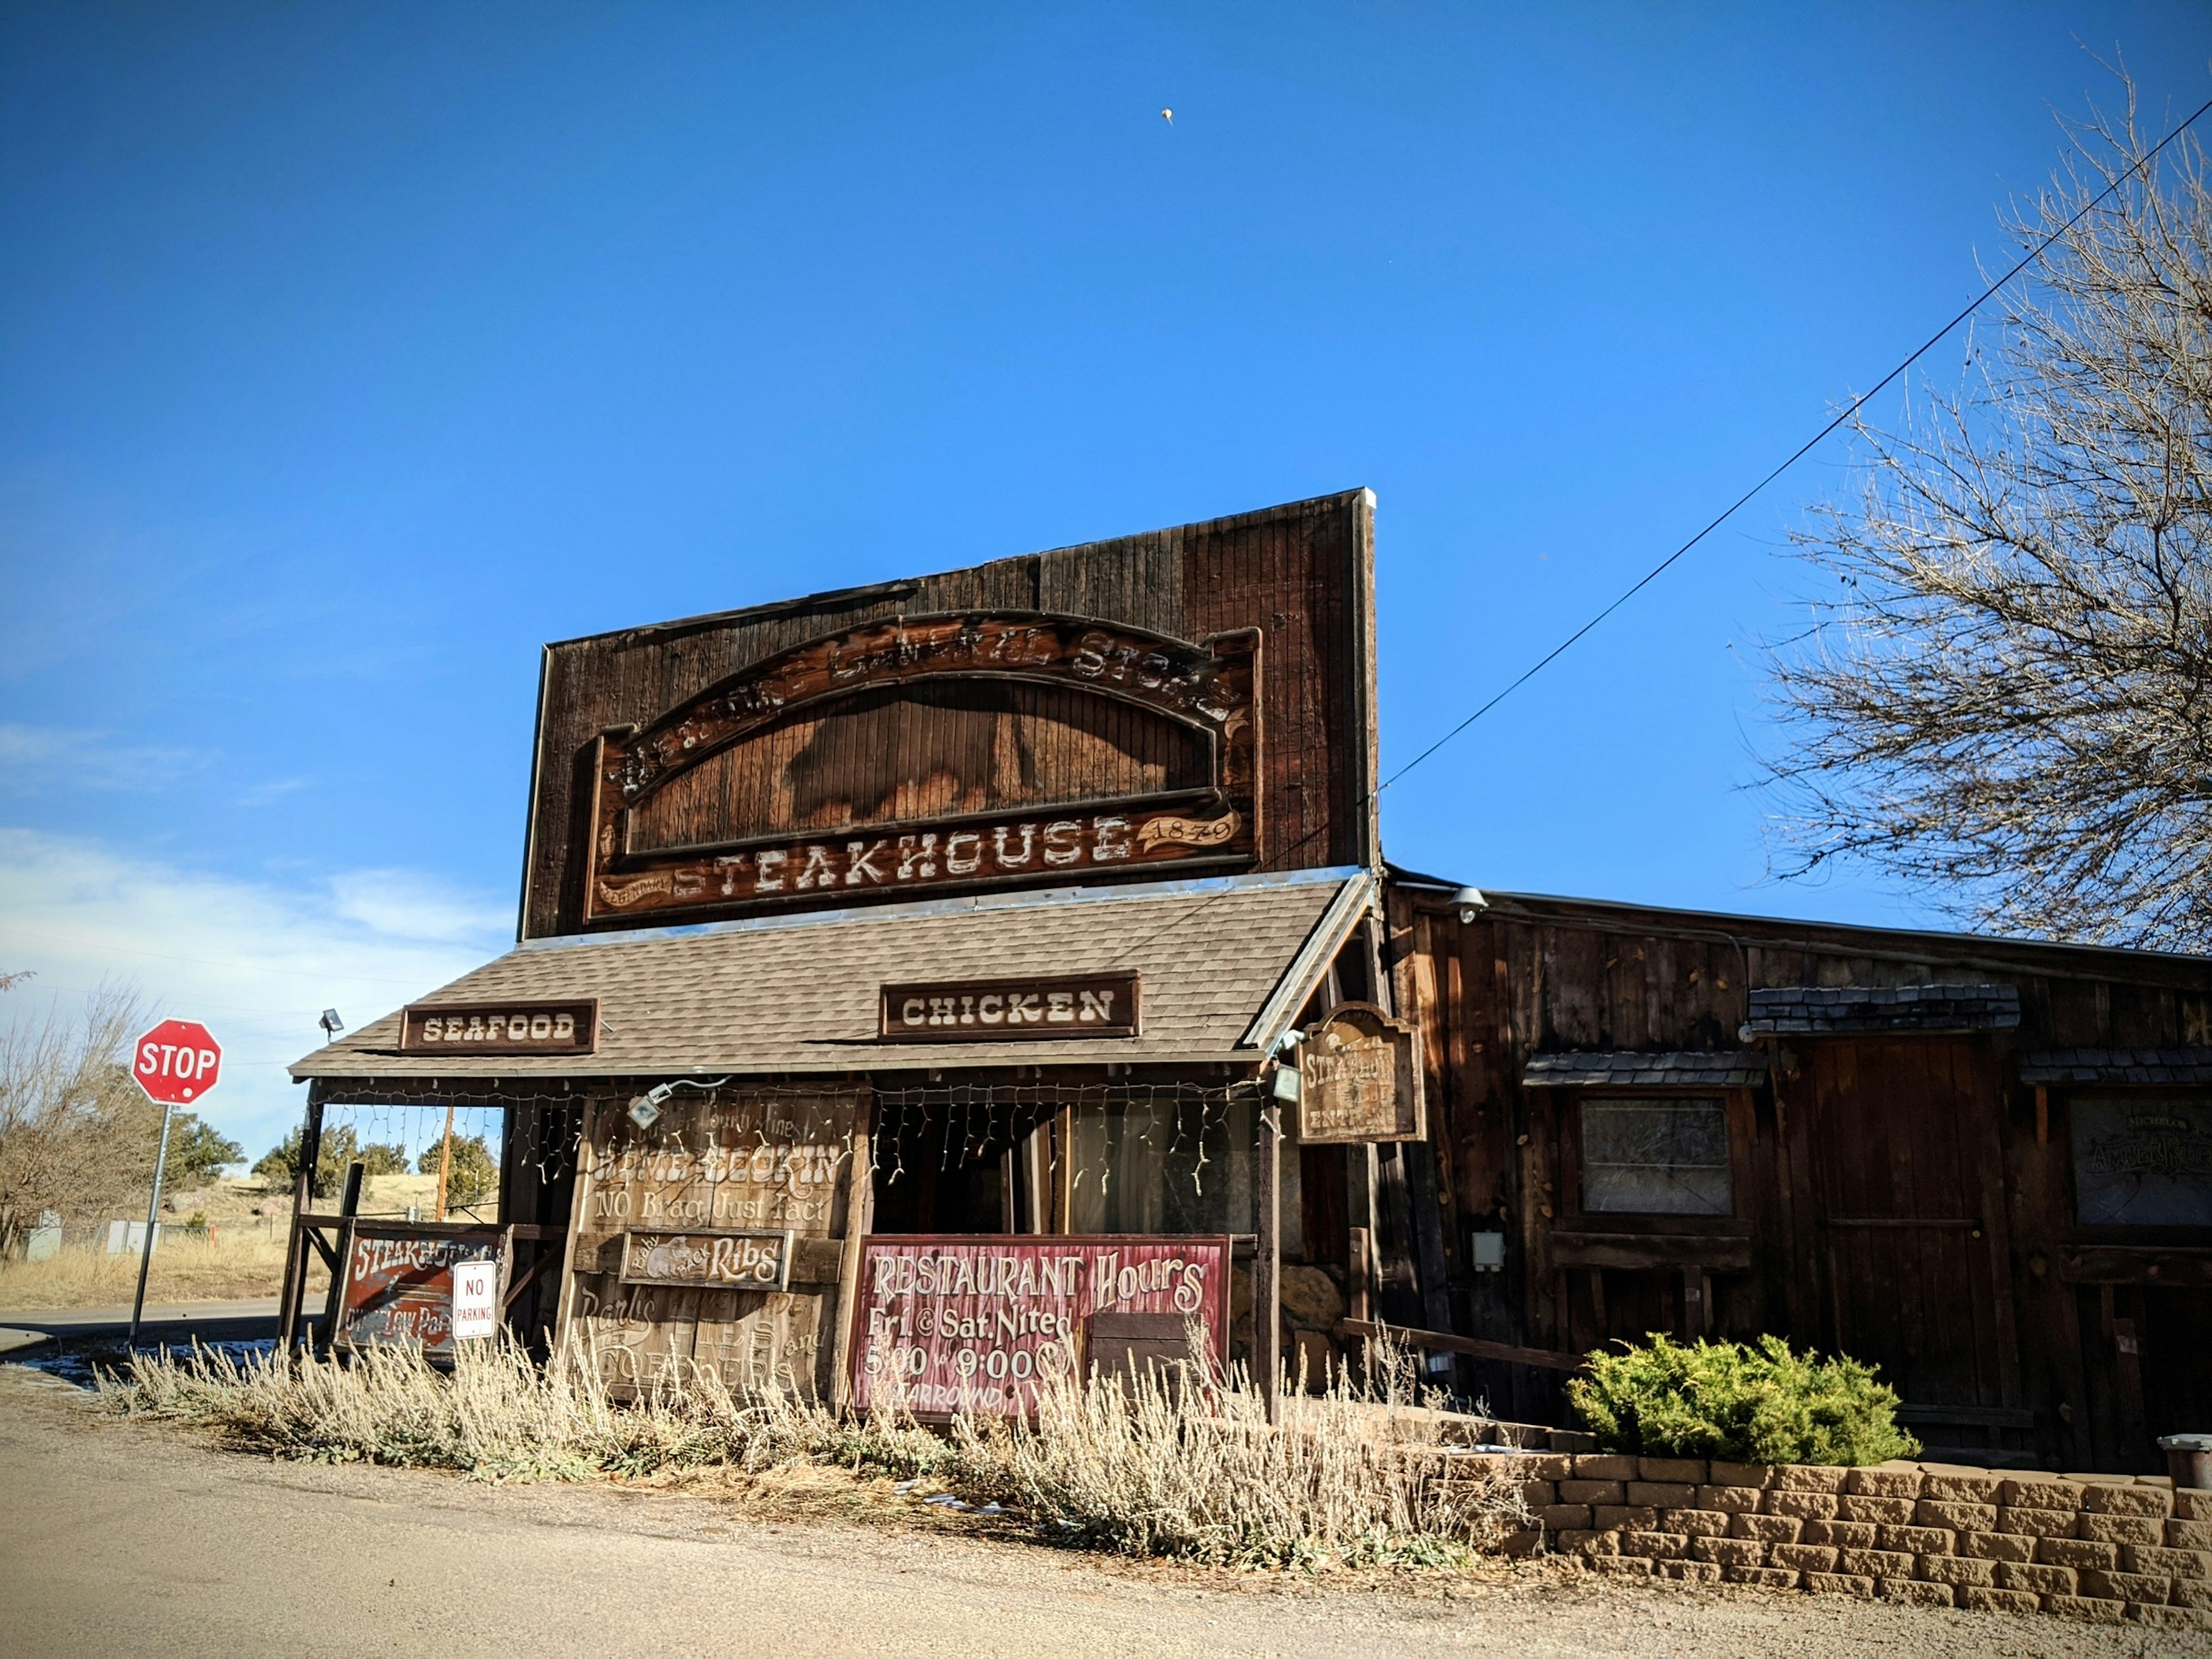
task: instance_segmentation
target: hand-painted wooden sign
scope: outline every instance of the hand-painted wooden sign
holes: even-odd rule
[[[427,1231],[418,1225],[362,1222],[355,1225],[351,1248],[345,1263],[345,1283],[333,1340],[351,1346],[415,1345],[433,1354],[450,1353],[453,1343],[453,1270],[457,1263],[499,1261],[502,1242],[497,1228]]]
[[[1298,1050],[1300,1087],[1297,1117],[1298,1138],[1304,1144],[1346,1144],[1422,1139],[1426,1134],[1421,1071],[1414,1030],[1369,1003],[1342,1004],[1308,1031]]]
[[[794,1232],[787,1231],[705,1231],[684,1233],[634,1231],[625,1232],[619,1278],[623,1284],[720,1289],[782,1291],[789,1288]]]
[[[834,1337],[825,1291],[836,1285],[854,1184],[851,1174],[864,1097],[851,1085],[825,1085],[817,1091],[729,1087],[705,1096],[677,1095],[649,1127],[635,1121],[619,1094],[592,1102],[580,1148],[562,1338],[591,1355],[603,1380],[619,1394],[714,1370],[732,1389],[793,1387],[808,1395],[830,1393]],[[697,1243],[720,1237],[780,1237],[788,1231],[787,1288],[678,1277],[667,1283],[637,1282],[624,1269],[644,1263],[633,1242],[641,1235]]]
[[[586,1055],[595,1051],[599,1022],[597,1000],[410,1005],[404,1010],[400,1043],[401,1052],[475,1055]]]
[[[872,623],[800,646],[719,683],[646,726],[602,733],[592,764],[592,848],[583,919],[600,924],[672,911],[725,910],[901,896],[1016,882],[1250,863],[1257,848],[1257,631],[1230,633],[1195,644],[1086,619],[1026,614],[968,613]]]
[[[886,984],[881,988],[879,1034],[885,1042],[940,1042],[1136,1036],[1139,1030],[1139,975],[1121,974],[934,983]]]
[[[872,1237],[865,1243],[852,1329],[852,1399],[859,1410],[896,1401],[925,1420],[945,1420],[957,1414],[1009,1415],[1031,1412],[1040,1387],[1082,1374],[1101,1316],[1186,1316],[1203,1328],[1215,1363],[1227,1352],[1231,1245],[1229,1237],[1013,1235]],[[1112,1340],[1126,1346],[1127,1334],[1115,1330]]]

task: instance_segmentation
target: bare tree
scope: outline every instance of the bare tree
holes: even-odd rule
[[[142,1210],[152,1173],[161,1112],[132,1082],[125,1062],[126,1047],[145,1017],[138,997],[128,990],[105,986],[73,1008],[55,1003],[41,1016],[24,1015],[0,1027],[0,1255],[46,1208],[93,1218],[109,1212],[125,1213],[134,1200]]]
[[[1768,770],[1790,806],[1779,825],[1783,868],[1796,875],[1841,859],[1865,861],[1934,890],[1940,902],[2001,929],[2080,939],[2201,950],[2212,915],[2212,204],[2201,149],[2188,133],[2153,157],[2128,83],[2124,114],[2067,126],[2071,151],[2045,191],[2007,211],[2005,229],[2028,247],[2057,233],[2047,255],[2005,291],[1995,339],[1973,343],[1963,392],[1932,398],[1892,431],[1855,419],[1865,465],[1856,499],[1819,512],[1798,548],[1834,585],[1799,638],[1769,649],[1773,692],[1792,745]]]

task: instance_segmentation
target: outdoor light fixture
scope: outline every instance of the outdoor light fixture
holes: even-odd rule
[[[319,1024],[325,1036],[326,1041],[334,1041],[337,1036],[346,1028],[336,1008],[326,1008],[319,1015]]]
[[[1301,1099],[1302,1081],[1299,1071],[1294,1064],[1279,1064],[1274,1072],[1272,1082],[1272,1097],[1278,1101],[1296,1103]]]
[[[1463,924],[1472,923],[1478,912],[1488,908],[1488,901],[1480,889],[1468,885],[1458,890],[1452,895],[1451,902],[1456,908],[1459,921]]]
[[[628,1109],[630,1117],[641,1129],[649,1129],[662,1114],[662,1104],[672,1095],[675,1086],[673,1083],[664,1083],[632,1099]]]
[[[726,1076],[709,1081],[690,1079],[675,1079],[659,1084],[632,1099],[628,1109],[629,1116],[642,1129],[649,1129],[662,1114],[663,1108],[678,1087],[688,1087],[702,1091],[711,1091],[732,1081],[731,1076]]]

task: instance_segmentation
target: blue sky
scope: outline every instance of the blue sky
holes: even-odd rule
[[[917,8],[9,6],[0,15],[0,968],[40,973],[9,998],[19,1018],[107,976],[230,1035],[235,1063],[209,1111],[261,1151],[298,1109],[280,1064],[310,1046],[326,1004],[357,1024],[502,947],[512,930],[538,647],[543,641],[1158,526],[1363,484],[1378,492],[1384,766],[1411,756],[1678,542],[1974,292],[2005,193],[2037,185],[2059,155],[2052,115],[2112,92],[2090,52],[2125,51],[2156,129],[2212,94],[2212,15],[2193,5]],[[1493,886],[1880,922],[1937,922],[1929,900],[1862,877],[1808,886],[1766,880],[1757,639],[1790,629],[1787,530],[1846,477],[1840,447],[1802,467],[1591,640],[1385,797],[1386,844],[1400,861]],[[1924,366],[1956,375],[1956,341]]]

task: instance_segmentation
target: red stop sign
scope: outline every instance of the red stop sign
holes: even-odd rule
[[[141,1088],[155,1102],[173,1105],[190,1103],[216,1085],[219,1077],[221,1049],[205,1027],[193,1021],[164,1020],[138,1038],[133,1048],[132,1074]]]

